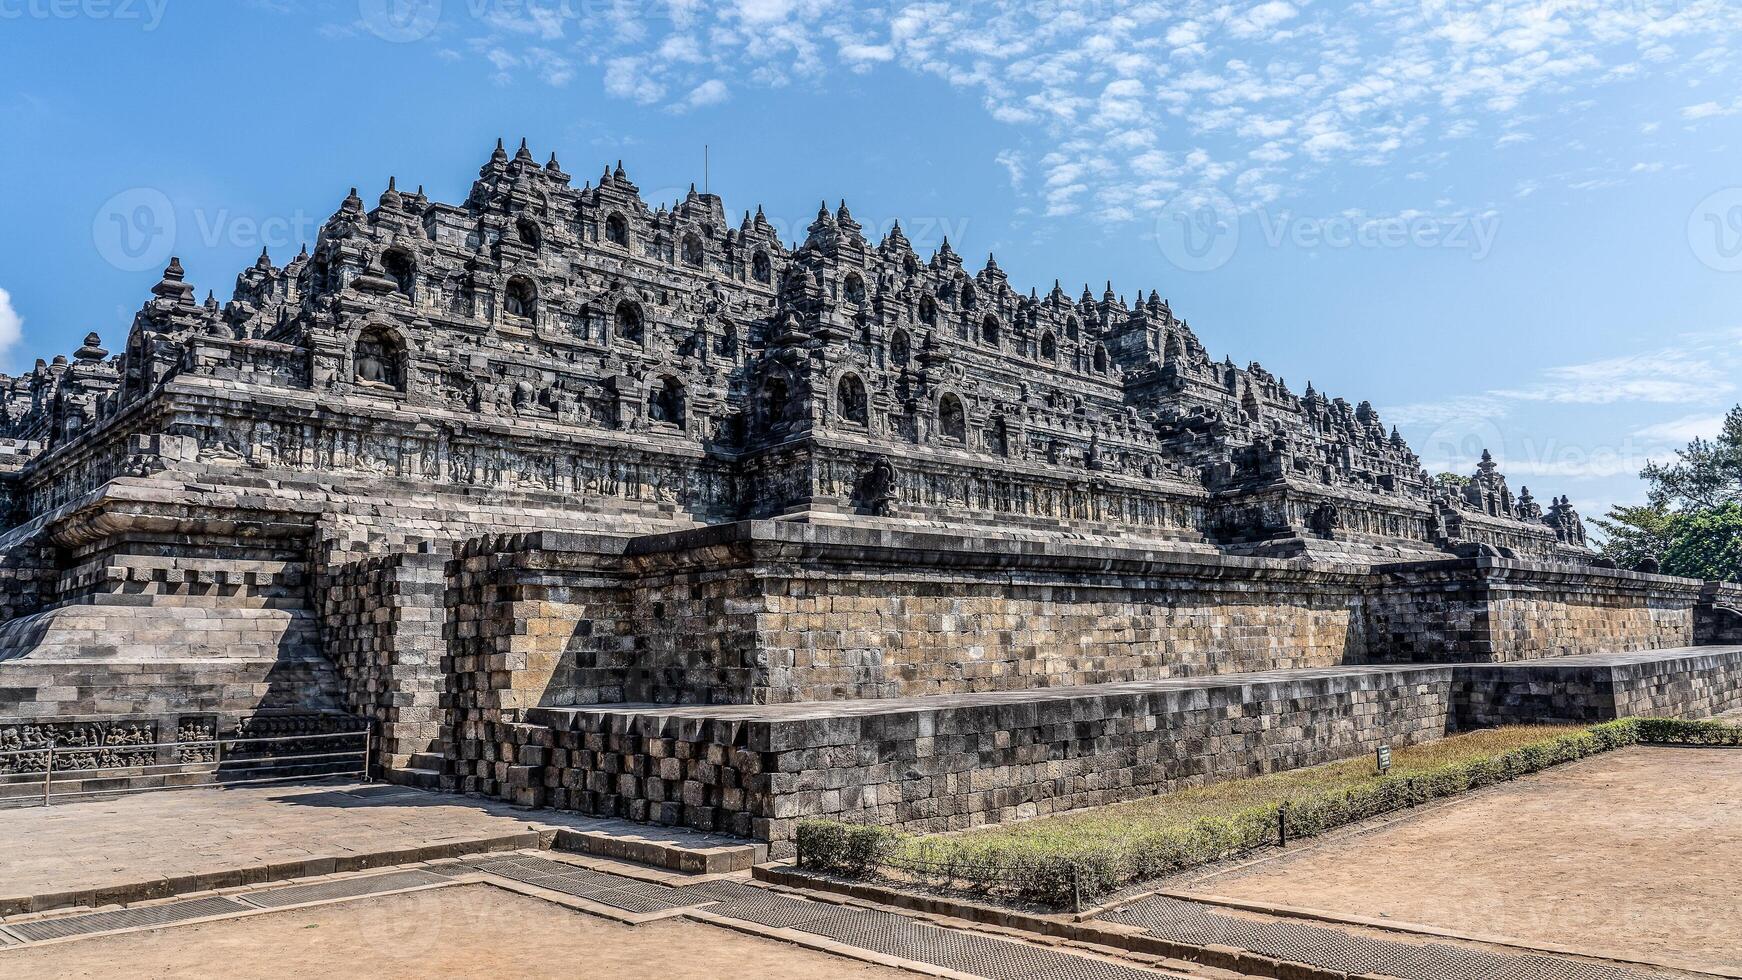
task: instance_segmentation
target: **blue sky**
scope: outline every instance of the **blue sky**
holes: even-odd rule
[[[181,256],[192,282],[223,297],[263,244],[283,262],[356,185],[371,203],[391,175],[442,200],[459,201],[499,135],[557,155],[579,183],[621,158],[650,201],[673,199],[703,175],[733,211],[760,206],[794,238],[823,199],[846,199],[867,228],[897,219],[925,252],[945,234],[976,269],[989,251],[1020,285],[1160,290],[1212,350],[1339,396],[1372,400],[1434,469],[1470,470],[1484,446],[1539,497],[1567,492],[1587,515],[1642,496],[1638,466],[1707,431],[1735,401],[1742,354],[1742,102],[1736,46],[1742,6],[1716,0],[1365,0],[1222,0],[851,4],[829,0],[0,0],[0,227],[0,366],[17,372],[97,331],[116,346],[170,250]]]

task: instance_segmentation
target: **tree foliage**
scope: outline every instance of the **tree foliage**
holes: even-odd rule
[[[1461,496],[1464,490],[1471,482],[1471,478],[1451,472],[1442,472],[1433,477],[1434,484],[1440,491],[1454,497]]]
[[[1742,581],[1742,408],[1741,404],[1729,412],[1718,435],[1711,439],[1697,438],[1676,453],[1676,461],[1666,464],[1648,463],[1640,475],[1649,484],[1647,505],[1613,507],[1606,518],[1595,521],[1605,537],[1601,552],[1622,567],[1635,569],[1655,561],[1662,573],[1711,580]]]
[[[1612,559],[1622,568],[1636,569],[1650,561],[1660,562],[1674,538],[1675,516],[1662,506],[1648,504],[1633,506],[1618,505],[1612,508],[1606,518],[1593,519],[1593,523],[1600,529],[1603,539],[1601,550],[1603,556]]]
[[[1664,465],[1649,462],[1641,474],[1650,486],[1648,499],[1654,504],[1668,510],[1703,510],[1716,508],[1728,503],[1742,503],[1742,404],[1728,412],[1719,435],[1710,440],[1696,437],[1685,449],[1676,452],[1676,462]]]
[[[1663,553],[1662,570],[1667,574],[1710,580],[1742,581],[1742,504],[1730,503],[1710,509],[1678,515],[1675,522],[1675,535]]]

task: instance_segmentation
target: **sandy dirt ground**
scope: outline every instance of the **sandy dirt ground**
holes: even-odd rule
[[[0,978],[265,978],[334,980],[341,977],[398,978],[452,977],[575,978],[646,977],[679,980],[730,977],[788,980],[912,978],[909,974],[699,923],[674,920],[630,927],[482,884],[396,895],[300,910],[48,946],[0,952]]]
[[[1194,892],[1503,937],[1637,960],[1742,967],[1742,918],[1734,914],[1736,894],[1742,889],[1742,750],[1639,748],[1591,758],[1411,816],[1375,832],[1331,836],[1287,856],[1194,882]]]

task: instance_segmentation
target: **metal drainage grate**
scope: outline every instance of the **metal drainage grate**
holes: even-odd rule
[[[1278,921],[1263,923],[1258,927],[1248,948],[1275,958],[1310,964],[1337,971],[1358,974],[1378,972],[1390,973],[1393,964],[1412,948],[1400,944],[1313,926]]]
[[[307,903],[362,896],[437,884],[446,883],[447,878],[420,870],[412,870],[307,884],[288,886],[247,893],[239,897],[244,901],[262,908],[278,908]]]
[[[726,902],[747,899],[757,899],[771,894],[767,889],[736,880],[724,879],[693,885],[679,885],[678,889],[683,895],[695,898],[699,901]]]
[[[848,945],[918,961],[991,980],[1149,980],[1158,974],[1124,964],[917,922],[902,916],[873,910],[838,908],[821,918],[797,926],[798,930],[824,936]]]
[[[723,916],[756,923],[774,928],[793,928],[826,915],[833,906],[812,902],[771,895],[746,897],[711,907],[707,911]]]
[[[247,911],[249,907],[228,898],[210,897],[147,907],[123,909],[20,923],[8,924],[7,929],[25,942],[36,942],[73,936],[88,935],[140,927],[166,925],[207,917]]]
[[[490,874],[583,899],[636,914],[644,914],[717,902],[717,897],[696,890],[675,888],[550,860],[523,855],[475,862],[470,867]]]
[[[922,923],[898,914],[786,898],[765,893],[760,896],[744,896],[710,908],[711,913],[779,928],[792,928],[861,949],[912,960],[992,980],[1152,980],[1159,974],[1118,963]]]
[[[680,890],[658,885],[643,885],[628,888],[598,891],[587,894],[577,894],[578,897],[633,913],[643,914],[706,904],[712,901],[698,896],[686,896]]]
[[[1606,964],[1530,955],[1505,958],[1503,964],[1493,971],[1481,975],[1478,980],[1643,980],[1643,975]]]
[[[1381,970],[1374,971],[1414,980],[1470,980],[1491,975],[1492,971],[1508,963],[1505,957],[1478,950],[1436,944],[1416,945],[1397,943],[1398,949],[1394,951]]]
[[[1263,921],[1219,913],[1201,903],[1154,895],[1102,917],[1107,921],[1138,926],[1161,938],[1198,945],[1217,944],[1252,950],[1269,956],[1354,974],[1371,973],[1413,980],[1647,980],[1644,975],[1602,964],[1532,955],[1508,956],[1443,944],[1418,944],[1387,940],[1286,920]]]

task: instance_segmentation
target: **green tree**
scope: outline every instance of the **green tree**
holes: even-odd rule
[[[1461,496],[1465,488],[1471,483],[1471,478],[1451,472],[1443,472],[1433,476],[1433,482],[1438,489],[1455,498]]]
[[[1742,404],[1727,413],[1720,433],[1711,440],[1696,438],[1683,450],[1676,451],[1676,462],[1666,465],[1648,463],[1640,475],[1650,484],[1649,499],[1653,503],[1670,510],[1704,510],[1742,501]]]
[[[1691,578],[1737,582],[1742,580],[1742,504],[1728,503],[1714,508],[1677,515],[1674,520],[1674,535],[1663,554],[1662,569],[1663,573]]]
[[[1741,404],[1729,412],[1718,435],[1711,439],[1696,438],[1668,464],[1648,463],[1640,475],[1648,484],[1648,503],[1642,506],[1617,506],[1595,523],[1604,535],[1601,553],[1623,567],[1636,568],[1648,560],[1656,560],[1663,573],[1712,580],[1742,581],[1742,408]]]
[[[1650,560],[1661,561],[1673,539],[1676,516],[1659,504],[1614,506],[1605,518],[1592,519],[1604,538],[1599,551],[1604,557],[1612,559],[1622,568],[1633,569]]]

